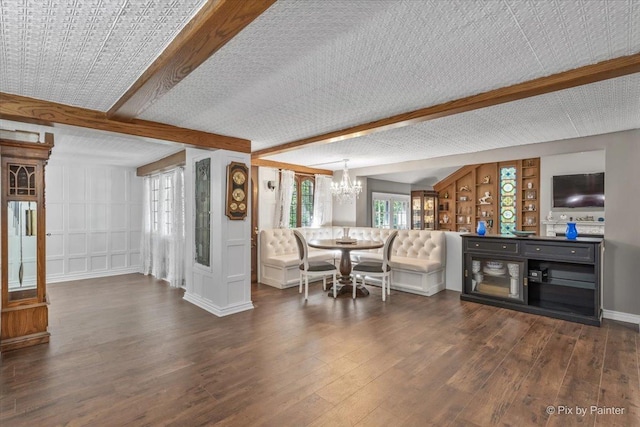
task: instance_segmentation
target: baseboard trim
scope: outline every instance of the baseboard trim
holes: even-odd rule
[[[607,319],[636,324],[640,325],[640,315],[637,315],[628,313],[620,312],[609,310],[603,310],[603,317]]]
[[[220,307],[214,304],[210,301],[198,295],[192,294],[188,292],[185,292],[183,299],[219,317],[223,317],[229,315],[238,313],[243,311],[252,310],[254,307],[251,301],[225,307]]]
[[[48,284],[78,280],[89,279],[104,277],[115,276],[134,273],[141,273],[141,266],[136,267],[121,269],[116,269],[104,271],[92,272],[78,273],[61,275],[57,275],[47,276],[46,280]]]

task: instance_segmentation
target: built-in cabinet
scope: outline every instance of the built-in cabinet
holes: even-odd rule
[[[49,341],[46,287],[46,252],[45,248],[46,230],[44,169],[53,147],[53,135],[46,134],[45,142],[31,142],[19,140],[0,139],[1,170],[2,176],[1,216],[2,274],[2,302],[0,336],[0,351],[6,351],[42,343]]]
[[[421,230],[433,230],[438,229],[438,193],[434,191],[411,191],[411,228]]]
[[[601,306],[601,280],[602,276],[604,241],[599,238],[580,238],[574,240],[558,237],[515,237],[479,236],[474,234],[463,236],[463,289],[461,300],[478,302],[592,325],[600,325],[602,313]]]
[[[488,234],[505,234],[510,230],[521,230],[539,233],[539,176],[540,158],[531,158],[511,161],[479,164],[465,166],[435,185],[434,188],[438,194],[438,229],[461,232],[475,232],[480,221],[484,221]]]
[[[539,210],[540,206],[539,199],[540,175],[540,158],[522,160],[518,182],[520,185],[521,214],[520,229],[526,231],[532,231],[539,235],[540,225],[540,221]]]

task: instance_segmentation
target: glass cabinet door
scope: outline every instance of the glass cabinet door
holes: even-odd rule
[[[497,298],[514,302],[527,303],[527,296],[524,278],[524,262],[505,259],[497,257],[478,256],[469,254],[466,258],[465,267],[465,291],[470,294],[474,294],[492,298]]]
[[[422,198],[419,196],[413,196],[411,199],[411,229],[422,229],[422,209],[421,211]]]
[[[7,270],[8,302],[25,299],[37,298],[37,268],[38,264],[37,243],[37,202],[9,201],[7,205]]]
[[[433,230],[435,229],[436,213],[436,197],[432,196],[426,196],[425,194],[424,198],[423,211],[424,225],[424,229]]]

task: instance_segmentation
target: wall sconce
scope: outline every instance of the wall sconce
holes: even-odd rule
[[[269,190],[274,191],[276,188],[276,182],[272,180],[268,180],[270,181],[267,181],[267,187]]]

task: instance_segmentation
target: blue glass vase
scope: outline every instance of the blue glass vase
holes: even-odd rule
[[[566,230],[565,235],[567,239],[574,240],[577,238],[578,234],[575,222],[569,222],[568,221]]]
[[[477,227],[477,234],[481,236],[485,235],[486,231],[486,226],[485,221],[479,221]]]

